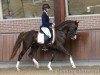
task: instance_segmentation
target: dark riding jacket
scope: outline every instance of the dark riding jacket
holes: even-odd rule
[[[42,26],[40,27],[45,27],[50,28],[48,27],[53,26],[51,25],[53,24],[48,21],[50,20],[48,14],[47,16],[46,12],[43,12],[42,15]]]

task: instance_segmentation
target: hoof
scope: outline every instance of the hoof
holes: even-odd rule
[[[49,68],[49,71],[53,71],[53,69],[51,68]]]
[[[49,62],[48,66],[47,66],[50,72],[51,70],[52,72],[51,62]]]
[[[39,65],[36,65],[36,68],[39,69]]]
[[[20,70],[18,67],[17,69],[18,73]]]
[[[51,66],[48,65],[49,71],[53,71],[53,68],[52,70]]]
[[[73,67],[72,65],[72,68],[76,68],[75,64]]]
[[[39,69],[39,63],[35,60],[37,59],[33,58],[33,61],[37,69],[38,67]]]

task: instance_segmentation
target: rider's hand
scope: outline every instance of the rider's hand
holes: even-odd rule
[[[52,24],[55,26],[55,23]]]
[[[53,23],[52,25],[53,29],[55,27],[55,23]]]

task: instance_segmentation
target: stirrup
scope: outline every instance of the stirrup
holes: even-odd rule
[[[52,45],[51,41],[49,44],[48,42],[48,45]]]
[[[44,47],[43,45],[42,49],[43,51],[47,51],[48,50],[45,45]]]
[[[44,48],[46,49],[42,49],[43,51],[47,51],[49,49]]]

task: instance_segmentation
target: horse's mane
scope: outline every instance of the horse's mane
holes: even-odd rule
[[[69,24],[67,23],[74,22],[72,20],[68,20],[66,21],[65,21],[61,23],[60,24],[55,26],[55,27],[57,30],[61,30],[63,28]]]

